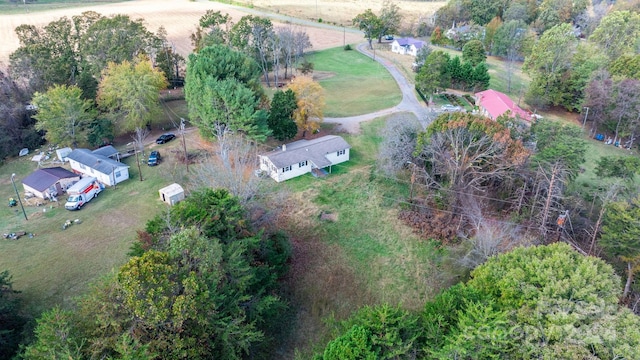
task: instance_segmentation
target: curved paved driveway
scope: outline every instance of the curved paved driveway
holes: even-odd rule
[[[398,112],[412,112],[418,119],[425,128],[431,121],[433,113],[423,102],[416,97],[414,86],[410,84],[398,68],[391,62],[378,56],[374,59],[382,64],[390,73],[396,81],[403,95],[402,100],[399,104],[391,108],[385,109],[367,114],[355,116],[339,118],[324,118],[324,122],[339,124],[338,128],[351,133],[358,133],[360,128],[360,122],[371,120],[383,116]],[[357,46],[357,50],[370,58],[374,58],[373,54],[367,47],[368,43],[362,43]]]

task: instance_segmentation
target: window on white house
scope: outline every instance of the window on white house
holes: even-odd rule
[[[83,164],[79,164],[81,169],[85,170],[86,168]]]
[[[121,172],[120,171],[116,171],[115,173],[115,177],[117,178],[121,176]]]
[[[304,162],[300,162],[299,165],[300,168],[307,166],[308,162],[306,161],[302,161]]]
[[[291,171],[292,170],[292,166],[291,165],[283,168],[283,172]]]
[[[345,155],[346,151],[347,150],[341,150],[337,152],[337,156]]]

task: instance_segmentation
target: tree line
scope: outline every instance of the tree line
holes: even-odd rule
[[[175,52],[162,27],[154,34],[146,29],[142,20],[133,20],[124,14],[106,17],[94,12],[86,12],[71,18],[63,17],[40,28],[30,25],[21,25],[16,30],[21,45],[10,57],[8,72],[0,74],[0,86],[4,88],[2,106],[6,109],[1,117],[0,126],[7,129],[0,144],[0,155],[4,158],[15,153],[16,143],[21,147],[36,148],[46,139],[50,144],[96,146],[111,142],[115,136],[138,129],[138,133],[156,120],[161,110],[158,91],[184,83],[185,59]],[[192,37],[195,52],[210,46],[221,45],[243,56],[242,61],[251,61],[262,75],[267,85],[281,86],[286,78],[290,78],[311,45],[306,32],[290,27],[273,27],[269,19],[246,15],[236,24],[231,23],[229,16],[209,11],[200,20],[200,25]],[[273,131],[265,121],[270,109],[268,98],[261,93],[256,93],[253,104],[263,111],[251,120],[257,130],[252,132],[244,128],[250,136],[263,139]],[[279,125],[272,116],[271,124],[282,140],[291,138],[293,119],[292,110],[288,117],[281,119],[290,130],[283,132],[277,129]],[[254,90],[258,91],[261,85],[260,78],[252,78]],[[309,122],[319,122],[322,117],[319,111]]]
[[[640,6],[637,1],[621,2],[612,5],[604,1],[581,1],[545,0],[541,2],[488,0],[481,1],[452,0],[437,11],[431,40],[434,44],[451,45],[460,48],[471,42],[481,42],[487,54],[502,57],[506,62],[507,92],[511,91],[515,62],[524,60],[523,70],[532,80],[523,98],[531,107],[539,109],[555,106],[585,115],[585,121],[590,121],[593,136],[598,132],[610,133],[615,143],[626,137],[628,145],[632,145],[638,129],[637,116],[640,100],[636,89],[638,85],[638,57],[634,40],[640,35]]]
[[[287,305],[278,295],[278,280],[286,273],[290,249],[287,237],[281,233],[252,229],[247,212],[238,199],[224,190],[201,189],[164,213],[147,222],[131,250],[132,258],[114,274],[106,276],[79,299],[72,310],[53,308],[38,318],[33,342],[22,349],[21,359],[206,359],[215,358],[235,359],[268,357],[273,336],[282,330],[282,317]]]
[[[195,50],[187,62],[174,52],[162,28],[155,35],[146,29],[142,21],[119,15],[107,17],[89,11],[69,19],[64,17],[41,28],[29,25],[17,27],[21,45],[12,55],[9,71],[0,73],[3,100],[0,126],[7,129],[0,147],[3,158],[15,154],[16,144],[36,148],[46,139],[51,144],[78,146],[98,146],[111,141],[117,134],[134,133],[138,147],[162,111],[159,92],[186,80],[185,92],[192,123],[207,137],[221,141],[221,161],[235,167],[243,144],[249,141],[262,141],[272,135],[281,141],[293,138],[299,132],[316,131],[322,118],[324,95],[322,88],[308,76],[297,76],[285,89],[276,91],[271,102],[264,92],[261,77],[268,84],[272,73],[277,84],[283,80],[280,76],[291,77],[309,43],[307,34],[292,28],[273,29],[269,20],[250,16],[233,25],[226,14],[207,12],[200,20],[201,26],[193,35]],[[130,262],[113,275],[102,280],[78,302],[75,310],[55,308],[39,316],[34,334],[22,330],[27,321],[19,306],[19,293],[13,290],[10,273],[2,273],[0,288],[2,358],[12,358],[22,341],[21,358],[210,358],[215,355],[227,358],[265,357],[286,305],[278,296],[277,280],[285,273],[289,242],[283,234],[267,234],[251,229],[242,204],[255,194],[255,189],[215,183],[215,189],[225,185],[234,195],[224,190],[202,190],[164,217],[157,216],[140,234]],[[216,19],[224,19],[230,30],[222,32]]]
[[[639,207],[637,190],[633,182],[640,171],[640,160],[634,156],[602,156],[596,164],[595,171],[604,186],[589,189],[576,182],[577,175],[583,170],[587,146],[579,126],[538,119],[530,128],[518,120],[505,115],[494,121],[473,114],[451,113],[438,116],[426,130],[407,122],[390,122],[385,130],[388,135],[382,143],[378,165],[385,175],[395,177],[407,172],[411,173],[409,208],[400,213],[400,218],[425,236],[465,248],[459,262],[472,270],[493,255],[520,246],[564,239],[585,255],[599,255],[613,265],[626,278],[621,300],[637,312],[640,298],[634,279],[640,268],[640,246],[635,235],[639,228],[634,220]]]
[[[363,307],[348,319],[335,324],[336,335],[314,359],[321,360],[344,359],[489,359],[493,358],[510,359],[540,358],[571,359],[596,358],[600,359],[633,358],[640,356],[640,319],[629,310],[618,305],[619,279],[610,266],[601,260],[580,255],[564,243],[551,245],[520,248],[492,258],[472,271],[470,280],[453,286],[439,294],[419,311],[408,311],[396,306],[383,305]]]

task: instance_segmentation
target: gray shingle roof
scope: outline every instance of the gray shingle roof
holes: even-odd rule
[[[92,151],[95,154],[105,156],[111,158],[119,153],[113,146],[109,145],[102,147]]]
[[[419,49],[423,47],[424,43],[423,41],[417,39],[411,38],[398,38],[400,39],[396,39],[397,43],[401,46],[406,47],[413,45],[417,48]]]
[[[39,169],[35,171],[23,179],[22,183],[40,192],[44,191],[53,185],[59,180],[64,178],[68,178],[79,177],[79,175],[60,167],[54,167],[52,168],[45,168]]]
[[[322,137],[311,140],[301,140],[285,145],[286,150],[279,149],[262,155],[266,157],[278,168],[282,168],[308,160],[313,162],[317,167],[322,168],[332,164],[325,156],[326,154],[352,148],[341,136],[329,135]]]
[[[114,168],[125,167],[130,167],[125,164],[111,159],[105,156],[98,154],[94,153],[87,149],[76,149],[67,155],[67,159],[73,160],[88,167],[90,167],[99,172],[105,174],[111,174]]]

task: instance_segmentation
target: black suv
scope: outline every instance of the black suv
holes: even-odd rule
[[[163,144],[172,140],[176,137],[175,136],[173,133],[167,133],[162,135],[156,140],[157,145],[158,144]]]
[[[161,160],[161,157],[159,152],[157,151],[152,151],[149,156],[148,161],[148,166],[154,166],[158,165]]]

